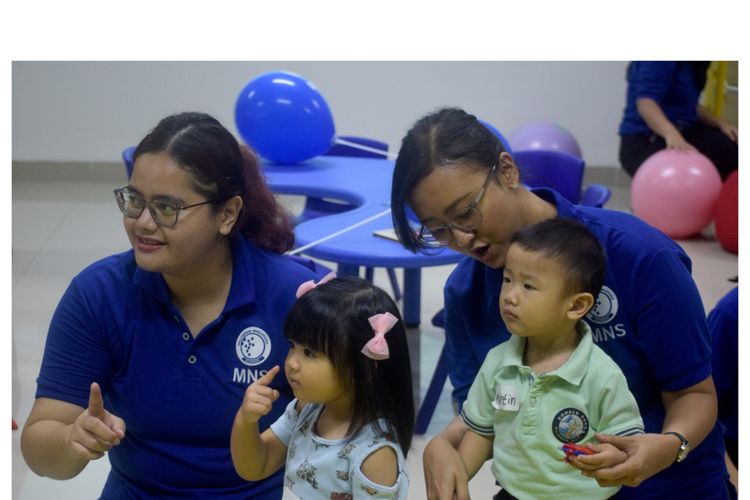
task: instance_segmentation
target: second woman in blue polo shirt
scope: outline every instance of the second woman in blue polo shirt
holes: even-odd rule
[[[510,237],[517,230],[552,217],[574,219],[585,225],[603,245],[609,263],[602,290],[587,317],[593,328],[593,340],[620,366],[638,403],[645,425],[646,435],[604,438],[628,454],[628,459],[617,467],[590,472],[603,486],[624,485],[617,498],[727,498],[729,484],[723,458],[724,446],[716,422],[716,396],[711,374],[709,337],[700,295],[690,275],[691,262],[682,249],[667,236],[633,216],[623,212],[572,205],[555,192],[545,189],[530,191],[520,184],[518,167],[498,139],[473,116],[460,109],[443,109],[422,118],[407,132],[400,149],[393,176],[392,205],[394,224],[403,244],[415,251],[432,244],[442,244],[467,255],[451,274],[445,288],[445,330],[450,375],[455,397],[461,405],[488,351],[510,337],[501,320],[497,304]],[[425,446],[424,461],[429,498],[466,499],[466,473],[454,450],[467,427],[458,419]],[[405,207],[410,206],[423,224],[420,234],[413,231]],[[685,437],[693,450],[686,458],[682,440],[674,432]]]

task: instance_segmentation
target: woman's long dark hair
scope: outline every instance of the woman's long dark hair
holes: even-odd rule
[[[411,443],[415,420],[410,360],[404,325],[397,307],[387,293],[367,281],[357,277],[341,277],[317,286],[298,299],[287,316],[284,327],[284,333],[287,339],[303,345],[315,351],[323,353],[329,358],[342,383],[352,396],[352,417],[347,435],[354,436],[364,425],[373,424],[382,435],[392,435],[406,456]],[[385,336],[390,354],[389,359],[376,361],[361,353],[362,348],[375,335],[367,319],[373,315],[388,312],[400,320]],[[384,419],[388,428],[382,429],[378,422],[380,418]]]
[[[392,181],[391,202],[392,218],[395,230],[403,246],[414,253],[422,248],[410,226],[406,211],[408,200],[417,184],[437,167],[460,161],[466,161],[490,169],[497,163],[500,153],[505,151],[502,142],[474,116],[458,108],[444,108],[420,118],[411,128],[404,137],[396,160]]]
[[[279,253],[292,248],[294,241],[293,228],[289,214],[277,203],[261,174],[258,156],[246,146],[241,146],[233,135],[213,117],[205,113],[185,112],[166,117],[139,143],[134,153],[134,162],[141,155],[149,153],[155,154],[166,153],[181,167],[192,174],[194,189],[208,198],[217,200],[215,206],[238,194],[243,199],[243,208],[232,231],[238,231],[259,247]]]

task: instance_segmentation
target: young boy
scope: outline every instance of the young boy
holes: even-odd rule
[[[591,329],[582,319],[592,307],[603,284],[606,262],[602,246],[586,227],[576,221],[553,218],[519,231],[513,237],[507,254],[499,303],[501,316],[513,337],[489,352],[471,388],[461,414],[470,431],[462,439],[459,451],[471,479],[492,451],[492,472],[503,489],[495,498],[607,498],[617,493],[618,487],[603,487],[566,463],[563,445],[579,445],[598,455],[605,464],[614,465],[625,460],[626,454],[611,445],[600,444],[592,447],[595,432],[619,435],[643,434],[643,423],[635,400],[620,369],[612,359],[593,343]]]

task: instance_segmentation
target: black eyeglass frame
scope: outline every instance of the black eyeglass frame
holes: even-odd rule
[[[170,224],[166,224],[160,221],[162,216],[159,213],[152,205],[153,202],[147,201],[143,198],[144,205],[139,211],[137,215],[132,215],[128,214],[121,200],[124,194],[127,193],[131,195],[136,194],[127,187],[117,188],[113,190],[118,207],[125,217],[134,219],[138,219],[147,207],[150,214],[155,223],[161,227],[172,228],[177,225],[181,211],[190,208],[221,201],[227,198],[216,198],[193,204],[187,205],[177,205],[167,202],[158,202],[175,209],[174,223]]]
[[[421,224],[417,237],[418,242],[424,246],[432,248],[438,248],[447,246],[455,240],[453,231],[458,230],[465,233],[474,233],[483,221],[483,215],[479,209],[479,205],[485,192],[497,169],[497,162],[490,170],[480,190],[474,200],[464,208],[462,210],[454,212],[454,214],[446,223],[436,227],[432,230]],[[475,211],[478,217],[477,222],[471,227],[463,226],[455,222],[456,213],[464,214],[470,211]],[[440,231],[444,229],[449,237],[446,241],[437,239],[433,235],[433,231]]]

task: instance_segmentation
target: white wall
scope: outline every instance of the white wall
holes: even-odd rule
[[[240,90],[254,77],[267,71],[284,70],[296,72],[315,84],[330,106],[338,134],[366,135],[389,143],[396,152],[404,132],[422,115],[444,105],[458,105],[498,128],[507,138],[520,125],[536,121],[552,121],[570,130],[578,141],[589,166],[617,167],[618,127],[625,99],[625,62],[14,62],[12,66],[12,158],[19,161],[118,161],[122,148],[135,143],[162,117],[177,111],[194,110],[210,112],[236,133],[233,116],[234,102]]]

